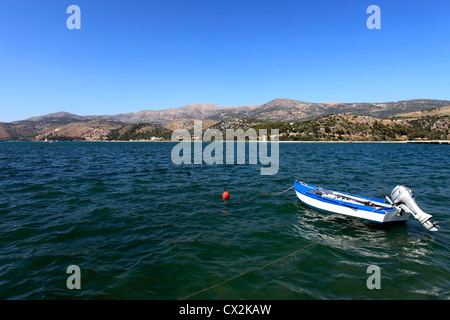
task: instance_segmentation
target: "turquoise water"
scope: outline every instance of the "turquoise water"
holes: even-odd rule
[[[280,169],[276,175],[260,176],[260,165],[173,165],[170,156],[174,143],[104,143],[68,142],[64,143],[0,143],[0,299],[179,299],[276,260],[316,241],[320,242],[279,262],[246,274],[190,298],[197,299],[450,299],[449,265],[450,147],[443,145],[303,143],[280,144]],[[287,190],[296,179],[316,185],[379,198],[382,190],[388,192],[399,183],[414,189],[419,206],[440,222],[441,232],[429,233],[411,217],[406,224],[382,228],[340,216],[321,213],[303,206],[296,198],[293,189],[274,197],[266,195]],[[69,290],[66,285],[68,265],[78,265],[81,271],[81,290]],[[368,289],[366,283],[370,264],[380,267],[381,289]],[[231,191],[227,202],[220,197],[225,190]],[[341,231],[325,237],[343,227]]]

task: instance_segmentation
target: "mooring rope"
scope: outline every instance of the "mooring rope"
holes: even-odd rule
[[[281,192],[273,194],[262,194],[259,196],[277,196],[286,192],[292,189],[293,188],[295,187],[293,186],[291,186],[291,187]]]
[[[354,223],[356,221],[351,221],[351,222],[329,234],[326,235],[320,239],[301,248],[289,254],[278,259],[261,266],[257,267],[241,273],[212,286],[208,287],[179,299],[177,300],[184,300],[190,298],[203,292],[208,291],[222,285],[235,279],[255,271],[263,269],[269,266],[279,262],[304,250],[335,234],[340,231],[344,229]]]

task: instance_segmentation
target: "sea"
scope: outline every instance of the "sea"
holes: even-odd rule
[[[430,145],[399,143],[279,143],[279,170],[273,175],[261,175],[262,163],[174,164],[171,156],[176,142],[1,142],[0,147],[0,299],[25,300],[79,299],[156,300],[318,300],[429,299],[446,300],[450,299],[450,147],[446,145]],[[343,216],[319,212],[301,204],[291,187],[296,180],[323,187],[383,199],[381,191],[388,193],[399,183],[414,190],[418,205],[441,224],[439,232],[429,232],[412,217],[403,225],[381,226]],[[229,199],[222,199],[223,191],[229,191]]]

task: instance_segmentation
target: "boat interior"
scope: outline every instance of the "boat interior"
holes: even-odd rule
[[[343,201],[355,204],[368,206],[376,208],[391,208],[393,207],[387,204],[368,200],[369,199],[360,198],[353,196],[347,195],[337,192],[331,190],[327,190],[316,188],[317,189],[307,190],[307,192],[320,196],[339,201]]]

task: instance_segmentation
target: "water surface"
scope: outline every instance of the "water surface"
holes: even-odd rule
[[[340,216],[321,213],[302,205],[291,190],[278,196],[267,196],[288,189],[296,179],[324,187],[380,198],[380,189],[388,192],[399,183],[414,189],[419,206],[441,223],[441,232],[428,233],[413,217],[404,225],[381,228],[358,221],[307,249],[277,263],[244,275],[215,288],[196,295],[194,299],[449,299],[449,223],[450,147],[443,145],[315,143],[280,143],[280,169],[276,175],[260,176],[260,165],[173,165],[170,156],[174,143],[100,143],[74,142],[45,144],[44,143],[0,143],[0,299],[178,299],[280,258],[325,237],[354,220]],[[69,290],[66,286],[68,265],[78,265],[81,270],[81,290]],[[370,264],[381,268],[381,290],[369,290],[366,284]],[[222,201],[221,196],[224,190],[230,190],[230,201]]]

